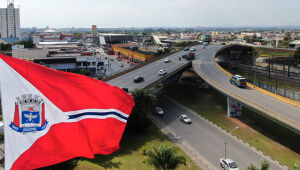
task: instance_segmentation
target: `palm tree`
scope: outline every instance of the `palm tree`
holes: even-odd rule
[[[270,167],[270,163],[268,161],[264,160],[262,160],[260,164],[260,168],[257,167],[252,164],[251,164],[245,169],[248,170],[268,170]]]
[[[146,115],[152,106],[153,107],[156,101],[156,97],[152,95],[150,95],[148,91],[144,89],[135,89],[132,93],[133,98],[135,102],[135,107],[134,107],[130,116],[128,119],[127,125],[130,129],[134,129],[137,131],[144,131],[150,123],[146,116]]]
[[[300,166],[298,164],[294,164],[293,170],[300,170]]]
[[[171,147],[167,147],[166,145],[162,145],[158,147],[153,147],[153,149],[146,151],[146,155],[148,155],[149,156],[148,163],[152,165],[158,170],[169,170],[177,168],[179,164],[183,164],[186,165],[186,160],[183,156],[179,156],[175,155],[176,149],[177,148]]]

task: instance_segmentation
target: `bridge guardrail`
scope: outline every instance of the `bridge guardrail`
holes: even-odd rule
[[[227,96],[229,96],[239,101],[244,104],[244,105],[256,110],[260,113],[265,113],[265,115],[279,123],[283,125],[287,125],[289,129],[290,129],[299,134],[300,134],[300,123],[296,122],[268,109],[263,106],[249,100],[230,91],[226,89],[220,85],[209,78],[199,70],[197,66],[199,61],[200,60],[196,60],[192,62],[193,67],[197,74],[201,76],[206,82],[219,91]],[[233,75],[227,71],[220,66],[215,60],[216,55],[221,51],[229,46],[225,46],[214,53],[214,61],[217,67],[227,75],[230,77]],[[255,85],[249,84],[249,88],[250,87],[254,89],[260,90],[261,88],[256,87],[255,89],[254,86]],[[275,95],[270,92],[266,91],[268,92],[270,96]],[[264,89],[262,89],[264,93],[266,93]],[[283,98],[285,97],[279,96]]]

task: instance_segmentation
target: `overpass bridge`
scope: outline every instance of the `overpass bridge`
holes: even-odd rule
[[[197,46],[196,59],[191,64],[198,75],[214,88],[222,93],[226,96],[239,102],[244,106],[256,111],[264,116],[269,118],[283,125],[300,134],[300,108],[263,93],[253,88],[241,89],[230,84],[228,75],[222,71],[215,61],[215,56],[222,51],[233,46],[241,46],[248,47],[243,45],[234,45],[228,46],[212,45],[203,50],[202,46]],[[191,63],[182,58],[181,62],[177,59],[187,52],[181,51],[168,57],[172,60],[170,63],[164,63],[163,59],[159,60],[109,81],[107,83],[120,87],[127,87],[130,91],[138,88],[149,88],[168,77],[173,75],[187,67]],[[134,83],[133,80],[137,76],[141,76],[146,79],[140,83]],[[165,76],[159,76],[157,72],[161,69],[164,69],[169,73]]]
[[[216,55],[227,48],[233,47],[229,46],[222,47],[216,46],[211,48],[206,51],[205,55],[200,55],[200,59],[193,61],[193,67],[197,74],[213,87],[225,95],[240,102],[245,106],[251,109],[256,111],[262,115],[271,119],[289,128],[299,134],[300,134],[300,108],[284,101],[267,94],[253,88],[241,89],[237,87],[230,84],[229,79],[229,75],[222,71],[218,65],[215,61]]]

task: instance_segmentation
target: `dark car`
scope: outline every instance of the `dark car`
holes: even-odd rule
[[[186,58],[188,56],[186,55],[182,55],[182,58]]]
[[[144,78],[140,76],[138,76],[134,78],[134,83],[139,83],[145,80],[144,79]]]
[[[190,49],[187,47],[183,49],[185,50],[183,51],[188,51]]]

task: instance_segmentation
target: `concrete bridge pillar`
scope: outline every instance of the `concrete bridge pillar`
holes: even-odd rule
[[[242,104],[237,101],[234,99],[230,97],[227,97],[227,104],[228,110],[227,108],[228,112],[227,110],[228,114],[227,112],[228,117],[238,117],[242,115]]]

